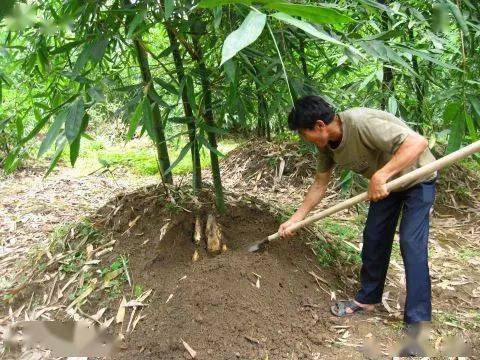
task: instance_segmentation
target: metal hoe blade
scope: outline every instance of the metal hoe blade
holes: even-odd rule
[[[268,238],[265,238],[260,241],[255,243],[251,245],[248,249],[249,252],[256,252],[261,251],[265,249],[267,244],[271,241],[268,240]]]

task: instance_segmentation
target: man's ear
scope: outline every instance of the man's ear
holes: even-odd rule
[[[315,127],[319,127],[317,128],[321,129],[323,128],[327,126],[326,125],[322,120],[317,120],[315,124]]]

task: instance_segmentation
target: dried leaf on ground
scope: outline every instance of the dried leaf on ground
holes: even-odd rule
[[[123,322],[125,315],[125,305],[127,302],[126,298],[124,297],[123,297],[117,312],[116,317],[115,319],[117,324]]]
[[[189,344],[187,343],[182,339],[181,340],[183,345],[190,355],[192,359],[196,358],[197,354],[197,352],[191,348]]]

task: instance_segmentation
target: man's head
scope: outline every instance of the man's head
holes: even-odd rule
[[[329,133],[327,126],[335,119],[335,113],[329,104],[319,96],[310,95],[299,99],[295,103],[288,117],[288,124],[290,129],[298,132],[302,139],[313,143],[322,148],[326,146],[329,140]]]

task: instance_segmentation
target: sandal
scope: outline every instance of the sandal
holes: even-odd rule
[[[355,300],[345,300],[343,301],[337,301],[332,307],[331,305],[331,310],[332,314],[339,317],[343,317],[352,315],[358,312],[364,312],[364,309],[360,306],[353,301]],[[352,312],[347,312],[348,307],[351,311]]]

